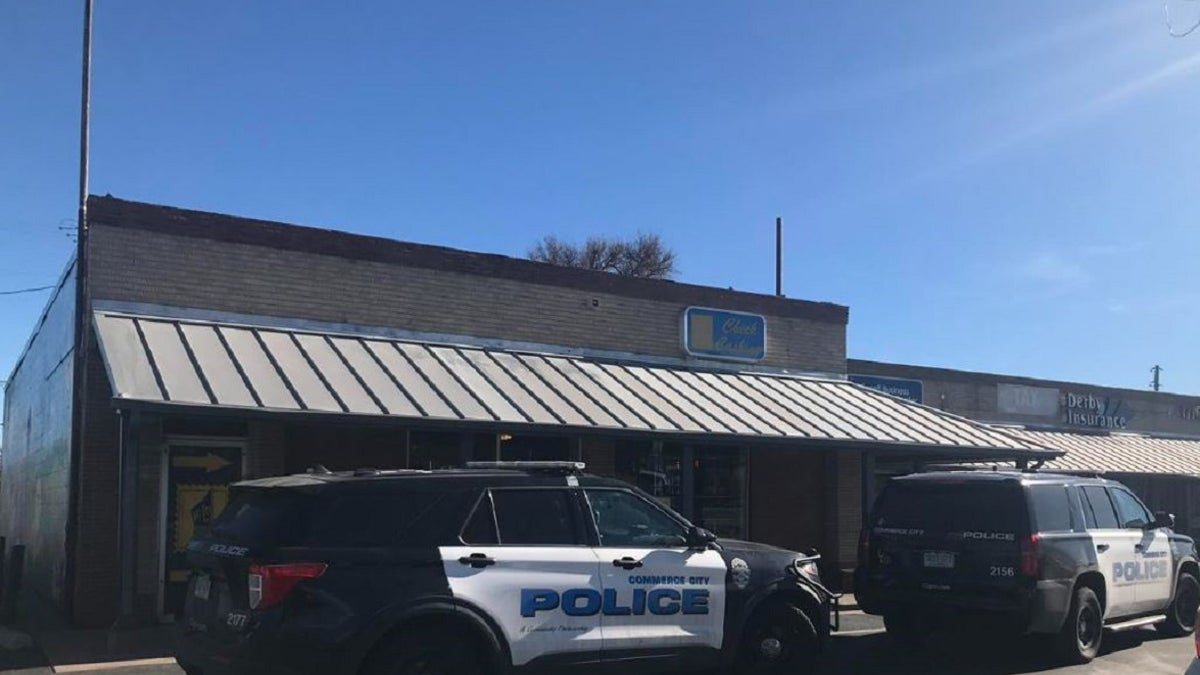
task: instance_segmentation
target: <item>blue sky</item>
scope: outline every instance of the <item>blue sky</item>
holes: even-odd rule
[[[849,351],[856,357],[1135,387],[1147,386],[1150,366],[1160,362],[1168,390],[1200,394],[1200,288],[1196,271],[1200,164],[1200,36],[1170,38],[1160,1],[1045,0],[863,2],[549,1],[402,3],[384,2],[98,0],[95,29],[92,192],[515,255],[547,232],[580,239],[590,234],[660,233],[679,251],[681,280],[762,292],[773,291],[773,218],[786,218],[785,291],[790,296],[850,305]],[[0,5],[0,291],[53,284],[72,251],[59,227],[75,220],[80,1],[43,0]],[[0,372],[9,372],[46,298],[46,294],[0,296]],[[1170,0],[1181,26],[1193,2]]]

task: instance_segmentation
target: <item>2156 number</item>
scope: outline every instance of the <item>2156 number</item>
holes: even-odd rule
[[[990,566],[990,576],[995,577],[1015,577],[1015,568],[1011,566]]]

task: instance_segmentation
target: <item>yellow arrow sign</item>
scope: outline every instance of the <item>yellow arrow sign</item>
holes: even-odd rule
[[[210,473],[223,469],[231,465],[233,462],[214,454],[210,453],[202,457],[178,456],[172,459],[173,466],[180,468],[203,469]]]

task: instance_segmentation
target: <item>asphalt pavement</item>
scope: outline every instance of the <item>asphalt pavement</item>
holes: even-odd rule
[[[917,649],[901,647],[892,642],[882,630],[882,622],[877,618],[852,611],[842,617],[842,631],[833,638],[829,651],[822,659],[821,674],[846,673],[873,673],[878,675],[920,673],[934,675],[947,675],[963,673],[986,675],[1018,675],[1028,673],[1064,673],[1102,675],[1136,673],[1182,675],[1196,655],[1195,643],[1191,637],[1164,639],[1151,629],[1106,634],[1101,655],[1091,663],[1083,666],[1061,666],[1050,654],[1049,640],[1041,637],[999,637],[960,632],[943,632],[934,634],[927,645]]]
[[[1030,638],[995,638],[966,634],[935,634],[928,645],[920,649],[905,649],[894,645],[880,629],[878,619],[858,614],[843,616],[843,632],[833,638],[829,652],[823,656],[820,674],[871,673],[878,675],[921,673],[933,675],[971,674],[990,675],[1019,675],[1027,673],[1061,673],[1101,675],[1148,674],[1181,675],[1196,655],[1192,638],[1163,639],[1151,629],[1106,635],[1104,650],[1096,660],[1085,666],[1060,667],[1046,653],[1046,641]],[[182,670],[172,665],[129,666],[114,668],[112,663],[78,664],[57,671],[35,660],[19,663],[10,660],[0,672],[9,675],[51,675],[56,672],[101,673],[112,675],[183,675]]]

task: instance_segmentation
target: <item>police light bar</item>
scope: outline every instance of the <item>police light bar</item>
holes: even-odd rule
[[[577,473],[585,470],[586,464],[582,462],[564,461],[470,461],[465,464],[467,469],[524,471],[535,472],[570,473]]]

